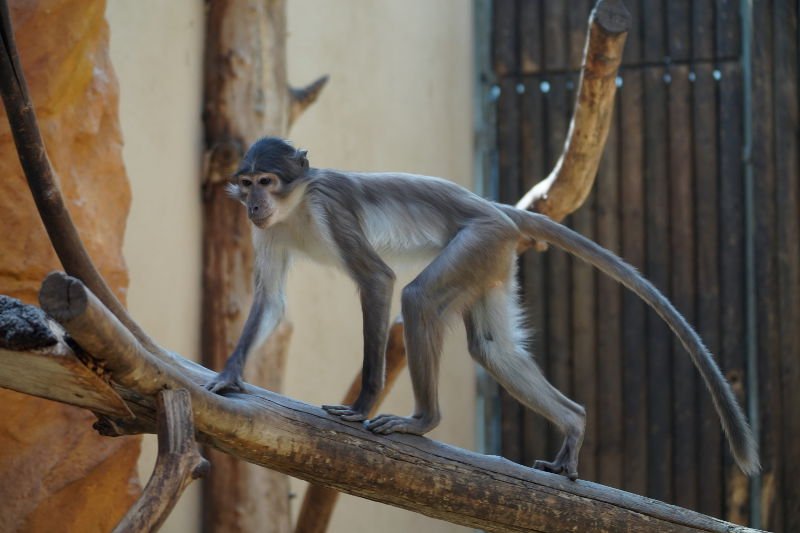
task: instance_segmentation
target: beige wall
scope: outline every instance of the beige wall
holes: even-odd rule
[[[471,84],[472,80],[471,2],[465,0],[373,0],[289,0],[289,75],[299,85],[327,72],[332,78],[320,99],[295,126],[290,136],[296,144],[308,149],[312,165],[364,170],[398,170],[443,176],[468,186],[472,184]],[[197,353],[200,264],[198,177],[201,139],[200,101],[201,92],[203,1],[109,0],[107,14],[111,27],[112,59],[122,86],[120,110],[125,141],[125,158],[133,191],[133,204],[124,248],[131,275],[129,302],[134,316],[162,343],[186,355]],[[289,277],[289,315],[296,326],[286,378],[286,394],[313,404],[337,402],[359,366],[361,345],[358,303],[353,285],[340,273],[298,261]],[[460,324],[455,324],[443,357],[441,395],[444,420],[431,437],[472,449],[474,424],[474,376]],[[440,532],[464,529],[358,498],[341,498],[330,531]],[[197,484],[181,502],[162,531],[199,531]],[[404,374],[385,406],[385,411],[406,414],[413,408],[408,376]],[[154,450],[152,444],[142,463],[143,477],[149,476]],[[296,509],[304,489],[300,481],[293,483]],[[414,271],[399,272],[400,284],[410,279]]]
[[[133,197],[123,251],[131,274],[127,303],[135,319],[156,339],[167,347],[188,356],[198,353],[201,254],[200,241],[199,165],[202,127],[200,113],[204,13],[202,0],[108,0],[107,15],[111,29],[111,59],[120,83],[120,112],[124,141],[124,157]],[[199,531],[200,484],[190,486],[162,530],[166,532]],[[155,461],[156,440],[149,434],[144,441],[139,476],[147,481]]]

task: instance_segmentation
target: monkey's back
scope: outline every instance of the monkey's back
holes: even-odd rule
[[[497,211],[492,204],[457,184],[439,178],[403,173],[353,173],[345,174],[335,171],[319,170],[309,185],[309,195],[322,194],[327,202],[331,201],[354,215],[363,233],[373,248],[381,255],[391,260],[394,256],[402,253],[406,259],[410,254],[424,258],[441,250],[465,224],[472,223],[486,215],[488,220],[497,216]]]

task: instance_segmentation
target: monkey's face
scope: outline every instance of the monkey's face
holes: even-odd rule
[[[229,192],[241,201],[247,209],[247,216],[253,224],[260,228],[266,228],[269,224],[276,207],[275,197],[280,187],[280,181],[276,175],[268,173],[261,173],[257,174],[243,174],[235,177],[229,188]]]
[[[228,189],[232,196],[240,200],[246,207],[248,217],[253,224],[259,228],[264,229],[284,220],[296,205],[293,187],[285,183],[276,175],[272,173],[257,173],[255,174],[242,174],[235,177]]]

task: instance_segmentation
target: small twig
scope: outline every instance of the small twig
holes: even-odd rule
[[[289,87],[290,97],[290,109],[288,122],[290,127],[308,107],[316,101],[319,95],[329,79],[329,75],[323,75],[312,83],[302,88]]]
[[[204,476],[208,472],[209,464],[200,454],[195,439],[195,432],[190,398],[187,390],[162,390],[157,397],[158,455],[152,475],[140,497],[113,531],[117,533],[156,531],[163,523],[187,486],[194,480]]]

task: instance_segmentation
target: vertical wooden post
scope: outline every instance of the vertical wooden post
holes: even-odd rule
[[[249,224],[240,205],[226,196],[224,186],[247,146],[263,135],[285,136],[292,120],[314,101],[326,80],[322,78],[305,89],[291,89],[287,83],[286,64],[286,13],[284,0],[211,0],[208,4],[206,26],[204,123],[205,127],[205,165],[203,181],[203,284],[202,341],[204,363],[214,369],[220,369],[231,352],[240,333],[252,299],[252,272],[253,254]],[[209,531],[251,531],[290,532],[288,478],[284,475],[244,463],[224,454],[209,449],[212,471],[204,487],[206,522]],[[246,381],[276,391],[281,391],[285,359],[291,328],[283,323],[266,346],[252,356],[245,373]]]

